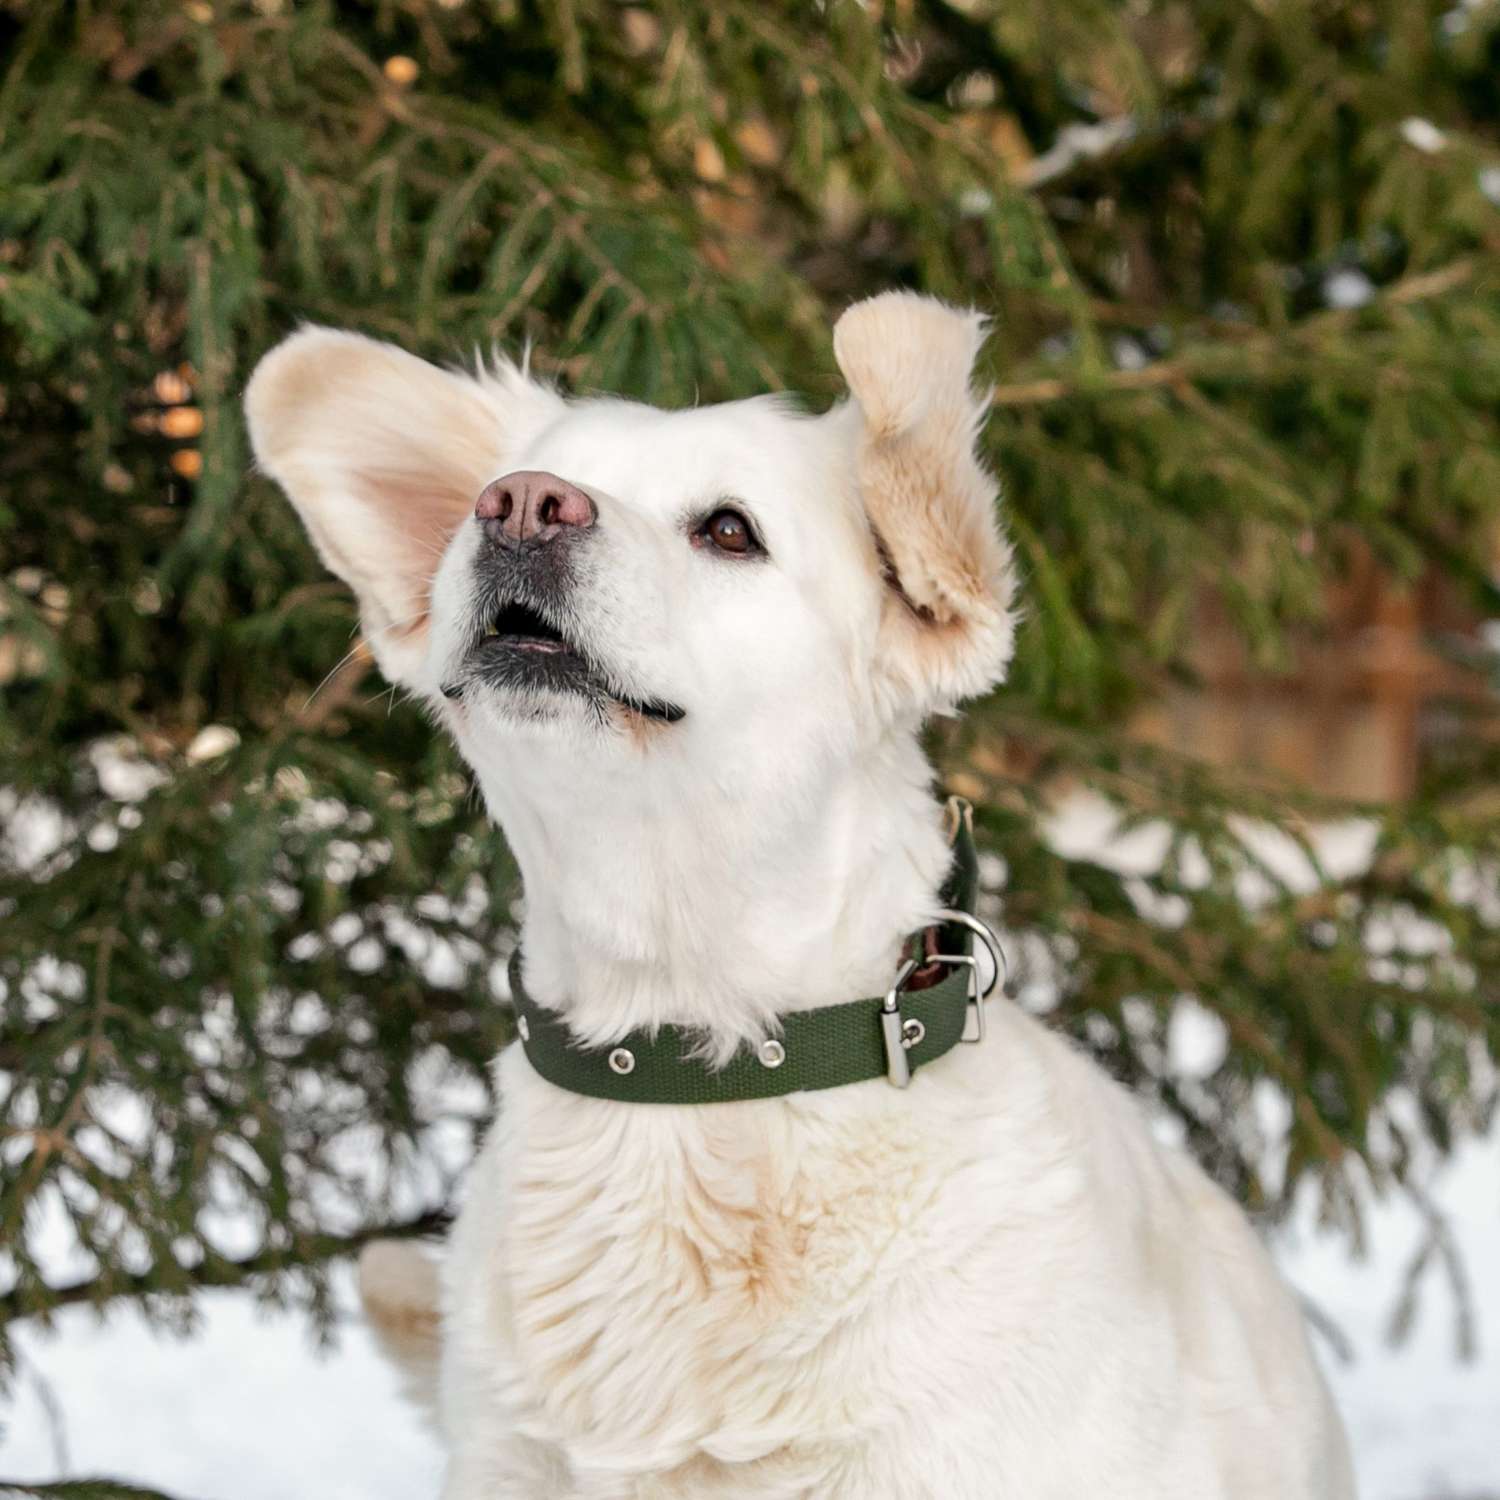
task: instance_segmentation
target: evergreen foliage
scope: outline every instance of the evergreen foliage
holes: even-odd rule
[[[126,1296],[175,1319],[198,1287],[244,1283],[324,1311],[324,1266],[372,1233],[431,1229],[488,1107],[486,1064],[509,1030],[491,975],[512,931],[513,870],[454,757],[412,707],[385,696],[353,639],[353,603],[321,570],[283,499],[248,468],[237,398],[256,356],[303,318],[363,329],[440,360],[534,340],[538,367],[569,385],[682,404],[792,386],[821,404],[837,392],[828,328],[852,297],[907,284],[992,312],[990,456],[1004,481],[1028,610],[1011,684],[932,741],[945,776],[975,796],[1011,936],[1013,993],[1057,996],[1053,1018],[1181,1121],[1190,1146],[1244,1202],[1275,1214],[1305,1180],[1352,1233],[1361,1182],[1399,1187],[1419,1137],[1446,1149],[1490,1108],[1500,1019],[1500,754],[1484,722],[1464,725],[1408,804],[1366,810],[1377,839],[1368,866],[1293,883],[1263,856],[1267,824],[1306,846],[1310,823],[1354,811],[1131,741],[1120,726],[1168,683],[1192,684],[1198,601],[1218,597],[1260,671],[1291,672],[1351,558],[1372,555],[1401,588],[1442,573],[1477,617],[1500,613],[1492,578],[1500,457],[1500,7],[1387,0],[1246,6],[1235,0],[827,0],[664,0],[311,0],[0,0],[0,814],[0,1319]],[[1047,829],[1057,793],[1084,786],[1161,833],[1161,864],[1136,875],[1059,852]],[[1171,1076],[1163,1037],[1183,995],[1221,1018],[1229,1047],[1207,1077]],[[1274,1097],[1291,1116],[1285,1166],[1267,1157],[1254,1104]],[[62,1224],[78,1242],[74,1281],[48,1282],[36,1257]]]

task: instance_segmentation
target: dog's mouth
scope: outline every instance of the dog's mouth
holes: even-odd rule
[[[672,724],[685,717],[685,709],[665,699],[622,691],[580,645],[538,611],[517,599],[496,604],[467,654],[460,678],[442,686],[445,697],[461,700],[469,684],[476,681],[506,692],[530,697],[550,693],[579,697],[601,708],[612,704],[646,720]]]
[[[491,640],[508,649],[539,652],[572,652],[572,648],[560,632],[533,610],[518,602],[503,604],[488,622],[480,642],[481,649]]]

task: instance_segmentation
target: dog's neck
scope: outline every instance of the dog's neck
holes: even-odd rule
[[[764,1037],[774,1015],[880,993],[891,983],[903,938],[930,922],[951,857],[925,763],[911,735],[893,735],[857,765],[841,764],[789,786],[693,782],[689,777],[593,774],[542,755],[479,776],[489,805],[503,827],[521,869],[526,895],[522,935],[528,989],[540,1003],[565,1015],[573,1032],[591,1045],[614,1040],[637,1028],[672,1023],[703,1028],[711,1051],[726,1056],[743,1039]]]

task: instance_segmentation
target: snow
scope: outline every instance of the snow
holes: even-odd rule
[[[225,755],[240,743],[240,734],[230,726],[210,724],[198,731],[186,749],[185,758],[190,764],[199,764]]]
[[[1446,148],[1447,140],[1446,134],[1429,120],[1419,117],[1409,117],[1401,123],[1401,133],[1406,142],[1414,148],[1426,154],[1436,154]]]
[[[116,1309],[101,1319],[86,1309],[65,1309],[50,1336],[29,1328],[19,1335],[23,1373],[0,1435],[0,1472],[9,1480],[42,1479],[71,1474],[133,1480],[198,1500],[277,1500],[307,1494],[314,1475],[320,1500],[409,1500],[438,1494],[441,1472],[439,1446],[399,1396],[396,1378],[353,1315],[353,1274],[340,1274],[340,1300],[351,1312],[331,1350],[318,1350],[300,1317],[257,1309],[248,1293],[209,1292],[202,1297],[202,1317],[194,1337],[183,1340],[149,1329],[135,1309]]]
[[[1018,173],[1019,181],[1028,188],[1038,187],[1069,171],[1077,162],[1098,159],[1132,140],[1138,131],[1137,123],[1131,116],[1120,116],[1093,123],[1075,123],[1062,127],[1050,149],[1037,156]]]
[[[1323,287],[1325,302],[1332,308],[1346,310],[1358,308],[1368,303],[1375,294],[1374,284],[1364,272],[1356,268],[1340,268],[1326,277]]]
[[[1439,1175],[1432,1196],[1449,1218],[1473,1292],[1477,1346],[1473,1360],[1457,1359],[1456,1308],[1441,1276],[1429,1277],[1417,1326],[1398,1348],[1385,1336],[1401,1272],[1425,1235],[1424,1224],[1411,1206],[1391,1201],[1372,1216],[1368,1255],[1352,1264],[1341,1242],[1315,1233],[1305,1214],[1276,1248],[1287,1279],[1334,1321],[1350,1341],[1353,1357],[1347,1365],[1324,1359],[1353,1442],[1363,1500],[1491,1500],[1500,1493],[1500,1203],[1500,1129],[1487,1140],[1460,1147]]]

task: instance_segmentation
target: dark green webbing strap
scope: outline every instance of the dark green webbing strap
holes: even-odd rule
[[[713,1067],[700,1056],[701,1034],[690,1028],[667,1024],[652,1032],[639,1029],[600,1049],[580,1046],[559,1014],[539,1006],[524,989],[520,949],[511,957],[509,976],[523,1047],[534,1070],[552,1084],[579,1094],[631,1103],[696,1104],[752,1100],[888,1077],[889,1055],[882,1023],[883,996],[782,1015],[780,1034],[756,1047],[745,1045],[722,1067]],[[971,967],[949,964],[945,977],[924,988],[903,989],[899,996],[900,1021],[921,1037],[903,1051],[911,1073],[948,1052],[963,1039],[969,1012]],[[952,799],[954,863],[943,892],[945,905],[972,915],[977,900],[978,865],[968,804]],[[966,926],[950,922],[936,929],[937,953],[972,955],[973,934]]]

